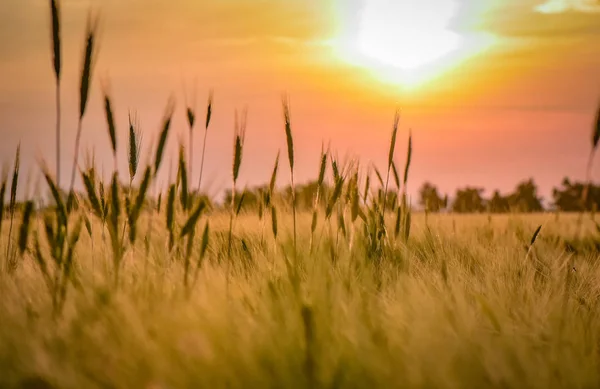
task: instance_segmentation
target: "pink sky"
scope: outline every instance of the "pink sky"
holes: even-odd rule
[[[508,192],[519,180],[534,176],[544,196],[565,176],[582,180],[590,143],[592,124],[600,96],[600,6],[590,1],[551,1],[541,8],[543,1],[520,0],[492,1],[481,11],[483,1],[459,1],[460,11],[450,28],[461,33],[484,32],[496,36],[496,43],[420,86],[411,89],[390,83],[336,57],[328,43],[349,22],[360,1],[232,0],[218,2],[141,0],[74,1],[62,1],[64,52],[62,177],[69,176],[77,118],[79,73],[86,15],[90,6],[102,14],[101,42],[89,109],[84,121],[82,150],[93,147],[107,174],[112,166],[100,95],[100,77],[109,77],[118,123],[120,147],[119,168],[126,175],[127,109],[137,110],[144,132],[144,153],[157,134],[164,106],[171,92],[177,97],[177,109],[162,174],[165,179],[179,139],[187,140],[182,80],[191,88],[196,78],[199,116],[204,116],[204,105],[209,88],[215,89],[214,114],[207,147],[206,176],[210,192],[222,191],[230,181],[234,108],[249,107],[247,142],[241,172],[241,184],[258,184],[267,181],[277,150],[286,151],[280,99],[284,91],[290,95],[297,160],[297,177],[300,182],[316,177],[321,142],[330,142],[339,155],[351,154],[384,168],[395,106],[402,109],[398,162],[403,165],[408,129],[413,128],[414,156],[409,184],[413,193],[425,179],[438,185],[441,191],[453,193],[456,187],[469,184]],[[0,161],[10,164],[18,141],[22,144],[24,176],[30,171],[34,179],[39,172],[34,158],[42,154],[54,167],[54,89],[50,50],[48,1],[2,0],[0,10]],[[203,127],[196,131],[196,150],[200,149]],[[285,181],[287,169],[279,176]],[[199,157],[194,172],[199,172]]]

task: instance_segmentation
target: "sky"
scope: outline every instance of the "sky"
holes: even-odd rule
[[[408,132],[412,130],[414,150],[408,189],[414,193],[425,180],[436,184],[442,193],[453,194],[457,187],[472,185],[508,192],[521,180],[533,176],[546,199],[565,176],[583,180],[591,142],[591,130],[600,98],[600,1],[590,0],[198,0],[62,0],[61,5],[63,51],[61,184],[65,185],[71,169],[77,121],[78,93],[86,19],[90,10],[100,16],[100,41],[88,111],[84,119],[80,159],[93,150],[99,167],[108,178],[113,166],[101,96],[101,81],[109,83],[117,121],[119,169],[124,179],[127,174],[126,146],[128,112],[136,112],[143,131],[142,164],[152,152],[169,95],[176,97],[176,109],[167,154],[161,170],[161,183],[174,175],[178,142],[188,143],[184,105],[194,103],[202,123],[209,90],[214,89],[213,118],[208,133],[203,189],[216,196],[230,185],[234,110],[248,109],[246,142],[240,176],[240,186],[266,183],[278,150],[286,151],[281,99],[285,92],[290,98],[295,146],[297,183],[316,178],[321,144],[329,144],[340,158],[359,157],[363,166],[373,163],[384,170],[395,109],[401,110],[396,163],[404,165]],[[40,178],[39,159],[55,169],[55,110],[48,0],[1,0],[0,11],[0,162],[11,165],[17,144],[21,143],[24,190],[33,193]],[[193,184],[198,180],[203,125],[194,129]],[[594,179],[600,179],[600,160],[594,164]],[[287,182],[289,169],[281,169],[280,182]]]

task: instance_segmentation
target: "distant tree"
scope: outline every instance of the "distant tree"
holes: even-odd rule
[[[561,187],[557,188],[553,188],[552,194],[553,200],[553,206],[558,210],[566,212],[576,212],[584,210],[589,211],[594,208],[599,209],[600,207],[600,187],[592,184],[590,186],[585,206],[582,201],[585,184],[581,182],[571,182],[568,178],[564,177]]]
[[[467,187],[462,189],[458,189],[455,196],[452,206],[452,211],[459,213],[468,213],[483,212],[485,209],[485,202],[482,196],[484,190],[483,188]]]
[[[519,183],[513,193],[509,195],[508,200],[511,211],[522,212],[539,212],[543,210],[543,207],[541,201],[541,197],[538,197],[538,191],[537,186],[532,178]]]
[[[424,209],[430,212],[438,212],[443,209],[447,207],[447,196],[443,198],[439,195],[437,187],[432,184],[428,182],[424,182],[419,191],[419,205]]]
[[[492,213],[505,213],[510,210],[509,199],[506,197],[501,195],[498,190],[495,190],[491,198],[487,203],[488,211]]]

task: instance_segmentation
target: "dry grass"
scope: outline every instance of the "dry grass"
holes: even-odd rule
[[[311,256],[308,249],[311,214],[298,214],[298,241],[300,300],[287,273],[285,255],[293,253],[291,214],[280,217],[282,246],[261,245],[255,215],[239,216],[229,278],[230,301],[226,302],[225,273],[219,259],[228,251],[224,237],[228,227],[228,215],[211,214],[211,243],[193,248],[198,256],[205,249],[194,286],[189,292],[183,284],[184,264],[165,243],[169,231],[156,227],[149,255],[135,248],[122,264],[120,291],[112,291],[110,257],[99,234],[80,236],[76,272],[84,290],[71,289],[61,317],[53,319],[41,276],[32,259],[25,257],[13,275],[1,275],[0,384],[10,386],[27,377],[38,376],[60,388],[79,387],[224,387],[467,387],[550,388],[595,387],[600,382],[598,345],[600,324],[597,307],[599,267],[596,254],[568,255],[554,237],[573,233],[577,216],[562,215],[558,223],[550,215],[498,216],[489,221],[485,216],[430,215],[426,228],[423,214],[414,215],[412,240],[378,268],[363,255],[360,245],[340,251],[334,264],[329,259],[327,237]],[[524,248],[537,224],[545,224],[527,263]],[[147,213],[140,217],[140,226],[149,226]],[[576,271],[565,265],[571,260]],[[185,225],[182,217],[173,223]],[[452,219],[459,227],[454,233]]]

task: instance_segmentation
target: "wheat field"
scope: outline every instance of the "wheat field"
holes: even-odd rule
[[[210,92],[203,117],[187,103],[184,108],[189,130],[188,145],[180,143],[176,177],[163,189],[156,186],[176,109],[173,97],[168,100],[150,156],[140,159],[142,135],[134,113],[129,116],[127,141],[118,140],[109,83],[103,82],[102,100],[113,159],[123,152],[117,145],[123,143],[129,165],[128,173],[113,171],[110,180],[100,178],[93,158],[79,159],[81,133],[92,82],[97,43],[98,20],[91,17],[87,25],[81,71],[78,123],[71,176],[67,182],[59,176],[61,145],[61,41],[60,2],[50,0],[53,64],[56,85],[56,173],[41,159],[39,163],[45,194],[19,199],[20,145],[10,169],[0,180],[0,388],[597,388],[600,384],[600,260],[600,228],[594,212],[573,214],[554,212],[534,214],[464,214],[416,212],[407,194],[413,149],[410,132],[405,154],[398,135],[399,112],[394,117],[385,167],[363,166],[359,160],[338,161],[333,150],[322,148],[312,207],[299,208],[296,196],[293,110],[286,95],[282,100],[282,130],[286,137],[285,152],[275,158],[270,181],[258,191],[251,207],[243,201],[252,194],[238,190],[240,167],[251,162],[245,158],[246,110],[236,112],[231,153],[231,194],[225,204],[215,204],[200,192],[206,146],[210,139],[213,98]],[[587,175],[589,186],[593,158],[600,136],[600,115],[594,128]],[[190,182],[195,164],[194,133],[200,140],[199,185]],[[287,172],[290,186],[282,191],[278,183]]]

